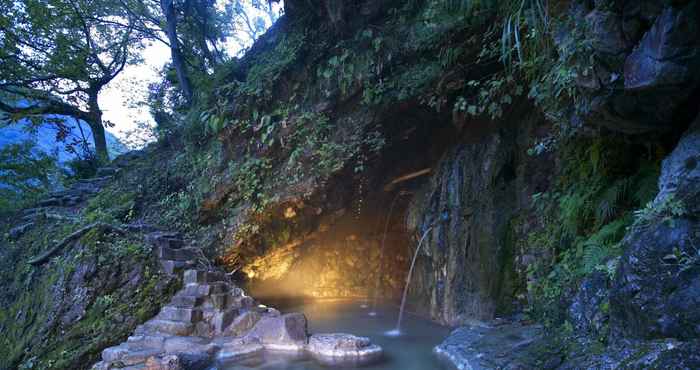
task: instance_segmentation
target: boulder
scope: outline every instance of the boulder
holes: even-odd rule
[[[700,338],[700,259],[697,246],[698,223],[692,220],[684,218],[666,222],[662,220],[655,224],[633,230],[625,239],[624,244],[627,249],[620,261],[610,295],[611,327],[615,332],[631,337],[649,339],[670,337],[679,339]]]
[[[305,316],[300,313],[291,313],[276,317],[265,317],[260,320],[246,337],[251,340],[253,339],[258,340],[266,349],[281,350],[302,350],[307,343],[308,334],[307,333],[307,322]]]
[[[584,110],[560,112],[567,115],[572,114],[572,125],[578,126],[579,122],[595,126],[604,126],[614,131],[632,134],[672,130],[687,123],[678,116],[689,110],[692,116],[698,105],[691,100],[700,85],[700,26],[698,22],[698,1],[665,2],[646,0],[599,0],[595,2],[579,0],[573,2],[569,16],[573,21],[556,31],[555,41],[563,49],[570,48],[571,43],[584,41],[577,36],[584,31],[586,42],[592,47],[593,55],[589,58],[581,58],[576,63],[588,72],[580,74],[576,82],[581,92],[579,106]]]
[[[623,242],[626,249],[620,260],[610,295],[611,325],[612,332],[632,337],[648,339],[659,338],[698,339],[700,335],[700,225],[698,218],[700,214],[700,170],[697,165],[700,158],[700,117],[682,138],[676,148],[663,162],[659,185],[660,190],[643,222],[630,230]]]
[[[697,83],[700,77],[700,29],[697,18],[697,2],[693,1],[682,9],[669,6],[657,17],[651,29],[646,33],[637,47],[626,59],[624,72],[626,89],[633,90],[666,89],[673,86],[681,87],[689,83]]]
[[[491,325],[484,323],[460,327],[456,329],[439,345],[434,348],[433,352],[437,358],[452,368],[463,370],[470,369],[519,369],[552,368],[537,362],[537,356],[531,351],[537,342],[542,339],[543,330],[542,326],[517,323],[502,323],[498,325]]]
[[[223,335],[226,336],[239,336],[243,335],[252,329],[257,323],[261,319],[262,315],[258,311],[251,310],[243,313],[236,317],[232,323],[224,330]]]
[[[700,214],[700,116],[698,116],[679,142],[673,152],[662,162],[662,168],[659,180],[659,192],[654,202],[660,204],[666,201],[670,197],[683,200],[687,212],[694,214]]]

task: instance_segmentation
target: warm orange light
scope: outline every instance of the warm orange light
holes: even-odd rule
[[[294,208],[293,207],[289,207],[285,209],[284,213],[284,217],[288,219],[295,217],[297,214]]]

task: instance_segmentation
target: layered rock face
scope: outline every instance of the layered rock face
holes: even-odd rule
[[[590,73],[579,78],[578,83],[589,96],[589,112],[581,117],[584,121],[596,125],[603,125],[613,130],[629,133],[638,133],[672,129],[688,105],[695,106],[700,82],[700,9],[697,1],[595,1],[575,1],[571,11],[572,23],[583,29],[582,38],[591,43],[592,50],[598,57],[590,67]],[[573,27],[561,31],[560,43],[575,37],[576,32]]]
[[[534,159],[525,155],[529,139],[543,123],[535,114],[521,121],[514,120],[483,136],[473,137],[450,149],[440,161],[432,178],[415,196],[407,217],[408,228],[418,238],[430,228],[425,244],[420,250],[410,296],[419,306],[430,307],[430,317],[443,323],[454,325],[472,319],[490,319],[498,312],[506,312],[512,308],[521,277],[516,275],[526,267],[529,258],[526,251],[516,249],[516,240],[525,236],[527,226],[516,229],[515,220],[527,220],[531,205],[531,195],[546,188],[550,180],[546,158]]]

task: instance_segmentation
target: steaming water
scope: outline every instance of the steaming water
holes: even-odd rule
[[[315,300],[313,301],[280,303],[269,301],[263,302],[280,308],[284,312],[303,312],[309,320],[309,331],[313,333],[343,332],[370,337],[373,343],[380,345],[384,350],[383,358],[369,365],[356,366],[349,364],[345,366],[334,365],[324,366],[307,357],[269,353],[225,366],[219,366],[217,370],[247,370],[251,369],[270,370],[323,370],[339,368],[358,368],[370,370],[432,370],[445,369],[432,354],[433,347],[441,342],[449,333],[449,329],[418,317],[412,317],[403,324],[401,335],[397,337],[390,337],[385,334],[391,330],[398,316],[398,311],[395,306],[377,305],[375,317],[367,316],[367,309],[360,306],[365,302],[342,300]]]

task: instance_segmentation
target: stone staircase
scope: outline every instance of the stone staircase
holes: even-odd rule
[[[207,259],[202,255],[201,249],[187,246],[184,240],[180,234],[175,232],[158,231],[154,231],[145,225],[127,225],[128,228],[134,231],[138,229],[151,232],[145,235],[145,240],[152,245],[155,249],[162,268],[164,272],[170,275],[175,275],[187,269],[194,268],[198,262],[203,262]]]
[[[355,363],[359,360],[372,360],[381,354],[381,348],[370,343],[369,339],[345,334],[321,334],[309,336],[305,316],[298,313],[282,314],[275,309],[260,305],[229,281],[223,272],[199,269],[188,269],[183,274],[184,286],[156,316],[138,327],[126,342],[102,351],[102,361],[93,366],[93,370],[122,369],[134,370],[139,369],[164,370],[205,369],[217,362],[227,363],[259,353],[264,350],[287,351],[317,355],[319,359],[350,359]]]
[[[259,306],[239,288],[234,286],[223,272],[192,269],[184,271],[183,277],[184,286],[154,318],[137,327],[132,336],[125,342],[117,346],[105,349],[102,354],[102,362],[95,366],[100,369],[122,368],[135,369],[145,368],[145,363],[148,358],[175,354],[189,354],[189,361],[208,363],[212,354],[220,350],[222,343],[211,340],[225,335],[226,330],[232,327],[236,318],[255,311],[258,318],[280,315],[276,310]],[[168,249],[164,246],[159,246],[159,253],[169,258],[191,257],[185,249]]]
[[[64,221],[69,221],[74,220],[79,206],[92,196],[98,192],[113,179],[114,175],[119,171],[119,167],[103,167],[98,169],[96,177],[88,179],[81,179],[77,181],[68,188],[63,190],[51,192],[44,198],[38,201],[35,207],[22,210],[21,223],[9,231],[9,235],[11,239],[17,239],[32,228],[40,218],[52,218]]]

